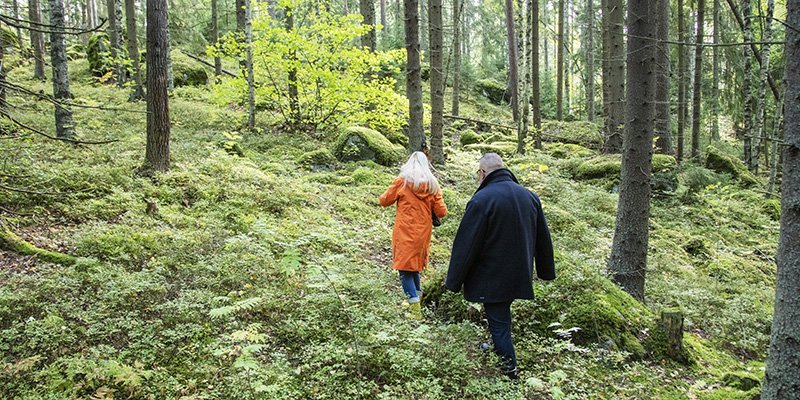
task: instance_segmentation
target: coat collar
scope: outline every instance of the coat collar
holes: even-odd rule
[[[513,173],[509,170],[505,168],[501,168],[490,173],[483,181],[476,191],[476,193],[484,188],[488,185],[492,183],[506,181],[512,181],[518,184],[519,183],[517,179]]]

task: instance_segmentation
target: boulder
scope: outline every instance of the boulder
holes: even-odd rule
[[[189,86],[197,86],[206,85],[208,82],[208,74],[204,66],[190,58],[180,51],[178,50],[174,50],[170,52],[171,60],[172,58],[173,76],[174,87]]]
[[[111,64],[108,59],[110,56],[109,49],[110,43],[108,36],[105,32],[99,32],[92,35],[87,42],[86,51],[86,57],[89,63],[89,69],[93,76],[100,77],[106,75],[113,70],[112,62]]]
[[[722,173],[726,173],[739,180],[745,186],[756,186],[760,184],[757,178],[751,173],[747,169],[743,162],[724,153],[715,147],[709,146],[706,150],[706,156],[705,165],[710,169]]]
[[[344,129],[339,135],[334,145],[333,152],[336,157],[341,161],[345,162],[352,161],[371,160],[383,165],[388,166],[392,165],[400,161],[406,153],[402,147],[393,144],[379,132],[368,128],[355,126]]]

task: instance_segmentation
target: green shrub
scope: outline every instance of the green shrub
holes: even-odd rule
[[[101,77],[112,71],[112,65],[109,61],[110,53],[110,42],[107,33],[103,32],[99,32],[92,35],[89,39],[86,48],[86,57],[89,62],[89,67],[92,74],[96,77]]]
[[[391,143],[388,139],[378,132],[369,128],[359,127],[351,127],[343,130],[339,135],[335,143],[333,152],[339,160],[345,162],[349,161],[372,160],[380,164],[388,166],[396,163],[400,161],[404,155],[403,149]]]
[[[680,180],[688,189],[690,193],[698,193],[700,192],[710,185],[719,182],[720,178],[715,172],[706,168],[697,166],[689,166],[680,174]]]

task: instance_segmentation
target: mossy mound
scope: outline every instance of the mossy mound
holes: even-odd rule
[[[592,122],[584,121],[575,121],[571,122],[561,121],[545,121],[542,125],[542,140],[549,142],[558,142],[576,144],[589,148],[598,149],[602,147],[604,140],[601,126]]]
[[[566,166],[576,179],[598,179],[619,178],[621,170],[621,156],[617,154],[610,154],[608,155],[602,155],[575,163],[566,164]],[[654,174],[667,172],[673,170],[677,165],[675,158],[668,155],[654,154],[652,161],[652,170]]]
[[[79,44],[74,44],[67,47],[66,51],[67,55],[67,59],[71,61],[74,60],[80,59],[85,57],[85,49],[82,44],[78,43]]]
[[[546,150],[548,150],[553,157],[561,159],[574,158],[572,157],[583,158],[587,158],[596,155],[596,151],[592,150],[580,145],[568,143],[557,143],[550,143],[545,146]]]
[[[491,103],[498,105],[502,105],[506,99],[506,84],[497,80],[489,79],[481,79],[476,84],[477,91],[487,98]]]
[[[482,154],[489,153],[496,153],[502,157],[510,157],[516,153],[517,144],[513,142],[497,142],[493,143],[481,143],[471,144],[463,147],[469,150],[476,150]]]
[[[512,142],[516,143],[517,139],[513,134],[497,133],[493,133],[484,137],[482,141],[484,143],[493,144],[491,143],[506,142]]]
[[[765,199],[762,205],[762,209],[772,220],[776,221],[780,221],[781,211],[781,204],[780,200],[776,199]]]
[[[89,62],[89,68],[93,76],[100,77],[112,71],[112,64],[108,61],[110,44],[108,36],[105,32],[99,32],[92,35],[87,42],[86,51],[86,57]]]
[[[18,38],[15,32],[11,29],[4,26],[0,28],[0,44],[4,47],[19,47],[19,43]]]
[[[482,137],[471,129],[466,129],[461,135],[460,139],[459,139],[462,146],[465,146],[482,142]]]
[[[208,74],[204,66],[191,59],[179,50],[172,50],[170,54],[172,62],[174,87],[187,86],[197,86],[206,85],[208,82]]]
[[[757,178],[751,173],[747,169],[743,162],[729,155],[725,154],[714,146],[709,146],[706,150],[706,157],[705,164],[708,168],[721,173],[726,173],[739,180],[745,186],[756,186],[760,184]]]
[[[314,171],[330,171],[336,163],[336,159],[330,151],[325,147],[302,154],[297,160],[298,164],[302,165],[309,168]]]
[[[404,148],[408,146],[409,140],[407,135],[400,131],[389,131],[383,135],[393,144],[401,146]]]
[[[354,161],[371,160],[383,165],[389,166],[394,164],[401,160],[405,153],[402,147],[393,144],[385,137],[380,133],[372,129],[361,127],[349,127],[342,131],[335,142],[333,149],[333,153],[342,162]]]

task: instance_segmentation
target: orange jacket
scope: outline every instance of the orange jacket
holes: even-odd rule
[[[432,229],[432,210],[440,219],[447,214],[447,209],[442,197],[441,191],[434,194],[426,193],[427,185],[421,185],[415,192],[412,185],[406,186],[403,177],[397,177],[384,194],[380,196],[380,204],[385,208],[397,202],[397,209],[392,239],[393,259],[392,269],[410,271],[420,271],[427,267]]]

